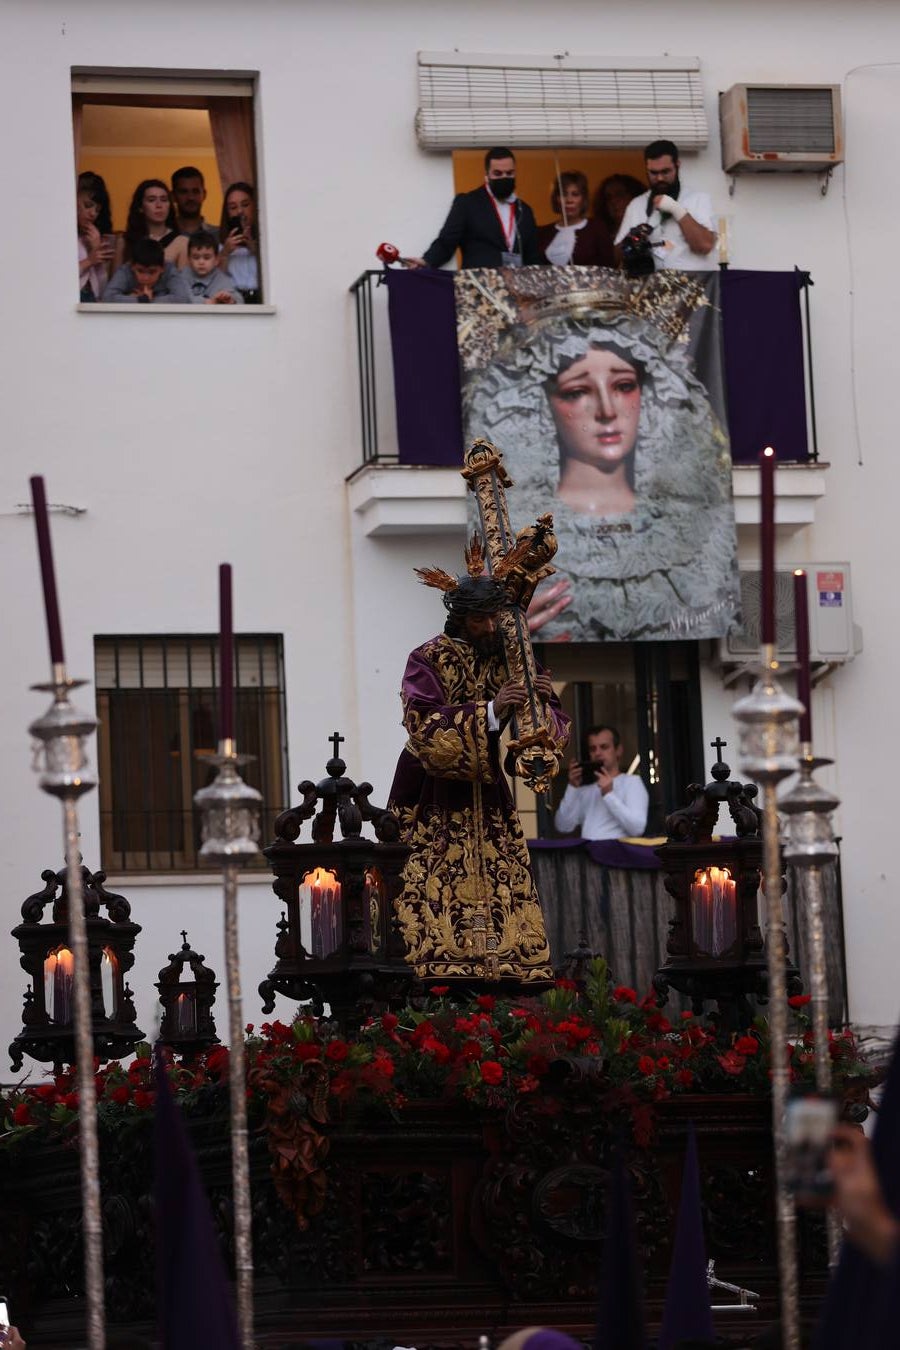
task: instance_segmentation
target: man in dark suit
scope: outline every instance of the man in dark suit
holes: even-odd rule
[[[507,147],[494,147],[485,154],[485,182],[482,187],[456,196],[442,230],[422,258],[407,258],[407,266],[437,268],[447,262],[458,248],[462,251],[462,268],[517,266],[546,263],[538,243],[536,222],[531,208],[515,196],[515,157]]]

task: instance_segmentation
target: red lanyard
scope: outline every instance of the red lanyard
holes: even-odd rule
[[[489,193],[490,199],[496,214],[506,245],[507,252],[512,252],[517,230],[515,203],[510,203],[510,225],[508,230],[505,225],[496,200],[493,194]]]

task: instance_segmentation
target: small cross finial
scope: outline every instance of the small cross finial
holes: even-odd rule
[[[710,745],[716,749],[718,762],[722,760],[722,750],[727,746],[727,742],[721,739],[721,737],[716,737],[714,741],[710,742]]]
[[[339,745],[344,742],[345,738],[336,731],[328,738],[333,747],[333,758],[339,758]]]
[[[187,945],[187,930],[181,930],[181,935],[183,939],[185,945]]]

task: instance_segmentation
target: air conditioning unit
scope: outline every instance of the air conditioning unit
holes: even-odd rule
[[[719,97],[723,169],[727,172],[823,172],[844,161],[840,85],[789,85],[737,84]]]
[[[788,662],[796,656],[793,568],[802,566],[807,574],[810,639],[810,660],[814,665],[846,663],[862,649],[861,636],[853,621],[849,564],[838,562],[808,562],[779,567],[775,576],[776,646],[778,656]],[[740,578],[742,620],[739,627],[719,642],[719,658],[724,665],[745,664],[758,656],[760,645],[761,572],[741,567]]]

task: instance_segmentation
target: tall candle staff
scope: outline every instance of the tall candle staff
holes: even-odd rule
[[[766,941],[771,1057],[772,1107],[776,1184],[776,1208],[783,1350],[799,1350],[799,1321],[796,1219],[793,1200],[786,1186],[786,1145],[785,1112],[789,1088],[786,944],[782,899],[777,784],[798,770],[798,718],[802,706],[782,689],[777,678],[775,603],[775,451],[769,446],[760,455],[761,499],[761,552],[762,580],[760,676],[750,694],[738,701],[732,712],[741,729],[742,770],[763,787],[763,851],[767,924]]]
[[[96,729],[96,719],[75,709],[69,699],[70,691],[86,682],[67,678],[44,483],[42,476],[30,479],[50,650],[51,682],[34,686],[36,690],[53,693],[53,700],[46,713],[28,728],[39,743],[37,755],[43,757],[39,780],[42,790],[62,800],[69,918],[69,944],[73,960],[74,1034],[79,1102],[79,1151],[83,1215],[83,1238],[85,1273],[86,1325],[89,1350],[102,1350],[105,1345],[105,1322],[102,1223],[100,1200],[99,1161],[87,930],[84,914],[77,800],[96,784],[89,770],[84,741]]]
[[[808,929],[809,982],[814,1040],[816,1090],[825,1096],[832,1090],[832,1073],[828,1037],[828,993],[824,915],[824,887],[823,868],[834,864],[837,854],[830,816],[839,803],[838,799],[813,779],[814,770],[833,761],[814,756],[812,748],[811,683],[809,652],[808,586],[806,571],[799,569],[794,572],[794,602],[797,658],[797,694],[803,708],[800,718],[801,751],[797,781],[780,802],[781,809],[789,817],[784,855],[804,876],[803,890]],[[828,1255],[831,1266],[837,1263],[841,1239],[840,1221],[834,1209],[827,1212]]]
[[[220,626],[220,735],[217,754],[199,756],[219,768],[213,783],[197,791],[193,797],[203,816],[201,858],[223,866],[224,927],[229,1016],[229,1072],[235,1255],[238,1322],[243,1350],[253,1350],[253,1257],[247,1126],[244,1033],[240,979],[237,906],[239,866],[253,859],[258,854],[260,793],[243,782],[236,768],[251,758],[238,755],[234,735],[234,706],[231,565],[222,563],[219,570]]]

